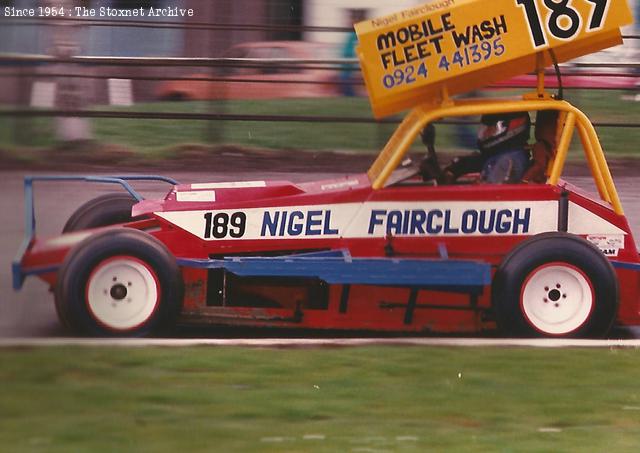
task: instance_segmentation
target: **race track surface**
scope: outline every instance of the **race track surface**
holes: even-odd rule
[[[239,347],[262,348],[312,348],[335,347],[388,346],[455,347],[468,347],[499,348],[508,347],[561,348],[640,348],[640,340],[636,339],[581,340],[563,339],[494,339],[472,338],[402,338],[398,339],[388,338],[335,338],[317,339],[283,338],[260,339],[116,339],[43,338],[11,338],[9,339],[0,339],[0,348],[33,347],[122,347],[126,348],[135,347]]]
[[[27,279],[23,288],[19,293],[12,290],[10,265],[22,240],[24,228],[23,183],[24,171],[0,171],[0,180],[2,184],[2,194],[0,198],[0,211],[2,218],[0,225],[0,338],[35,338],[60,337],[65,335],[57,320],[52,295],[45,284],[35,278]],[[76,208],[89,199],[110,191],[108,186],[82,183],[37,184],[35,192],[37,229],[39,235],[57,235],[68,218]],[[211,182],[268,179],[303,181],[323,179],[336,175],[324,173],[281,173],[258,171],[242,173],[226,173],[186,172],[173,173],[162,170],[161,175],[173,177],[181,182]],[[621,199],[635,237],[640,239],[640,194],[634,188],[633,180],[640,172],[640,162],[631,164],[626,163],[611,166]],[[566,179],[575,184],[590,191],[595,192],[590,177],[586,176],[583,168],[578,167],[574,169],[570,167]],[[167,184],[142,182],[136,185],[145,197],[162,197],[168,189]],[[632,328],[632,336],[640,338]]]

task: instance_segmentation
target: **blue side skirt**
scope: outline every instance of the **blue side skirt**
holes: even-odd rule
[[[355,284],[393,286],[406,286],[457,289],[466,293],[471,287],[477,288],[488,285],[491,280],[491,264],[478,261],[437,259],[365,258],[354,258],[344,251],[337,251],[275,257],[236,257],[216,259],[178,259],[178,265],[187,267],[211,269],[223,269],[242,277],[295,277],[318,278],[330,284]]]

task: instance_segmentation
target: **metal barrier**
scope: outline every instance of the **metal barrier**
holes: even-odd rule
[[[29,18],[12,18],[3,22],[7,24],[28,25],[58,24],[79,27],[118,27],[123,28],[127,27],[144,28],[175,29],[215,30],[228,31],[285,31],[308,32],[332,32],[347,33],[352,31],[352,27],[324,26],[319,26],[263,24],[220,23],[210,22],[181,22],[163,21],[117,20],[82,18],[62,17],[37,19]]]
[[[43,55],[0,55],[0,66],[63,65],[96,66],[170,67],[243,68],[268,68],[306,70],[349,71],[358,71],[357,59],[308,60],[279,58],[271,59],[243,58],[188,58],[174,57],[162,58],[100,57],[80,56],[61,58]],[[370,117],[336,116],[262,115],[236,115],[220,113],[195,113],[112,111],[54,109],[48,110],[20,109],[0,110],[0,116],[32,117],[43,116],[47,117],[56,116],[98,118],[134,118],[157,119],[198,120],[324,122],[381,123],[397,123],[399,119],[374,120]],[[179,81],[243,83],[329,85],[354,84],[354,82],[315,80],[282,79],[276,80],[260,78],[207,77],[153,76],[127,76],[121,78],[145,81]],[[640,70],[640,63],[619,63],[615,64],[595,63],[576,63],[574,67],[584,69],[595,69],[610,68],[627,72],[598,72],[570,71],[562,74],[566,76],[578,75],[586,77],[608,77],[638,79],[636,72]],[[111,79],[120,77],[113,74],[84,74],[60,72],[37,72],[26,74],[22,72],[0,72],[0,77],[67,78],[92,79]],[[640,123],[616,123],[602,122],[595,124],[604,127],[640,127]],[[625,91],[637,91],[636,87],[604,87],[599,89]],[[524,88],[522,84],[503,85],[498,88]]]
[[[224,77],[213,75],[184,76],[178,75],[124,75],[117,72],[109,73],[82,73],[83,68],[111,68],[151,67],[164,68],[204,68],[211,70],[218,68],[238,68],[290,70],[312,70],[334,72],[358,72],[359,67],[356,59],[294,59],[284,58],[266,59],[244,58],[147,58],[78,56],[68,57],[57,57],[45,55],[0,55],[0,68],[4,67],[6,71],[0,71],[0,80],[4,77],[43,79],[51,78],[60,80],[89,79],[103,80],[118,78],[147,82],[176,81],[315,85],[332,85],[338,87],[357,84],[362,85],[359,81],[346,81],[336,77],[332,80],[301,80],[294,77],[277,80],[268,80],[259,77],[245,78]],[[288,115],[278,114],[234,114],[226,112],[224,106],[211,107],[212,111],[204,113],[153,112],[129,110],[82,109],[72,106],[68,108],[37,109],[27,108],[12,108],[0,109],[0,117],[27,118],[48,117],[103,118],[209,121],[223,122],[230,121],[316,123],[342,123],[382,125],[399,123],[399,119],[393,118],[378,121],[369,116]],[[61,18],[48,20],[19,19],[9,22],[19,24],[61,24],[86,27],[137,27],[194,29],[205,30],[247,30],[276,31],[286,30],[324,32],[350,32],[350,27],[323,27],[208,23],[204,22],[179,23],[173,22],[148,22],[132,20],[112,20]],[[577,63],[565,75],[578,74],[585,77],[612,77],[631,80],[637,79],[640,72],[640,63],[621,63],[611,64],[589,63]],[[597,127],[618,128],[640,128],[640,122],[616,122],[603,121],[594,123]],[[618,90],[636,92],[638,88],[631,84],[626,87],[607,87],[602,89]],[[444,123],[458,125],[471,124],[464,121],[450,121]],[[639,40],[640,35],[626,35],[624,39]],[[500,88],[523,88],[518,84],[500,86]],[[55,66],[52,70],[41,71],[45,66]],[[379,132],[381,144],[387,139]],[[79,69],[72,72],[68,66],[74,66]],[[613,72],[595,72],[604,68]]]

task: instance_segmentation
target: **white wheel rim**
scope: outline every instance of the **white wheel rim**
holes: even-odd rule
[[[94,319],[107,328],[121,331],[134,329],[148,320],[155,311],[159,300],[159,286],[154,273],[146,264],[132,257],[114,257],[99,264],[89,277],[86,293],[87,306]]]
[[[558,335],[571,333],[581,327],[589,318],[594,306],[594,293],[588,278],[578,269],[568,264],[560,263],[552,263],[536,268],[528,277],[523,286],[521,297],[521,307],[528,322],[535,328],[545,334]]]

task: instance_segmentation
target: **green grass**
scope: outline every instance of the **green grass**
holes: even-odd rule
[[[640,350],[590,350],[472,349],[405,347],[287,350],[200,347],[181,349],[121,349],[49,348],[0,351],[0,451],[66,452],[71,451],[112,452],[216,451],[225,452],[447,451],[560,452],[636,451],[640,434]]]
[[[640,102],[634,101],[622,100],[622,96],[629,96],[629,93],[614,91],[599,91],[569,90],[564,93],[566,99],[585,112],[594,123],[640,123]],[[640,149],[638,145],[640,141],[640,128],[624,128],[596,127],[604,151],[608,155],[613,155],[621,157],[631,157],[640,155]],[[576,135],[573,142],[573,149],[582,151],[580,141]]]
[[[228,144],[250,147],[272,149],[343,150],[377,153],[394,130],[395,125],[334,123],[265,122],[108,119],[90,119],[95,139],[99,142],[125,146],[140,154],[161,157],[170,152],[175,146],[194,144]],[[320,99],[209,102],[166,102],[139,104],[129,108],[114,109],[128,111],[216,113],[267,115],[333,116],[370,118],[371,114],[367,98],[326,98]],[[640,102],[621,101],[622,92],[567,90],[565,97],[583,109],[594,122],[640,122]],[[46,118],[24,119],[0,117],[0,147],[15,149],[54,146],[55,142],[53,119]],[[598,128],[604,149],[609,155],[630,156],[637,154],[636,143],[640,142],[640,129]],[[437,146],[442,151],[459,147],[455,137],[459,130],[452,126],[439,125]],[[96,109],[110,108],[97,106]]]
[[[213,121],[135,120],[109,119],[94,120],[95,136],[101,139],[108,137],[110,141],[144,149],[171,146],[187,143],[203,143],[230,144],[257,148],[331,150],[366,150],[379,149],[394,129],[393,125],[380,126],[372,124],[328,123]],[[138,105],[130,109],[137,111],[158,111],[184,113],[203,113],[207,112],[232,114],[312,116],[314,115],[369,118],[370,114],[367,100],[359,98],[353,99],[330,98],[290,100],[208,102],[167,102]]]
[[[394,129],[394,125],[330,123],[211,121],[132,119],[100,118],[90,120],[95,139],[100,142],[127,146],[140,153],[164,154],[172,147],[188,144],[228,144],[258,148],[328,150],[380,150]],[[329,98],[290,100],[207,102],[166,102],[138,104],[130,108],[115,109],[107,107],[95,107],[101,109],[148,112],[203,113],[207,112],[237,114],[266,115],[292,115],[309,116],[316,115],[367,118],[371,116],[367,100],[360,98]],[[18,140],[14,130],[21,130],[28,126],[35,132],[22,137],[22,142],[28,146],[55,146],[53,120],[44,118],[29,120],[0,117],[0,146],[15,147]]]

